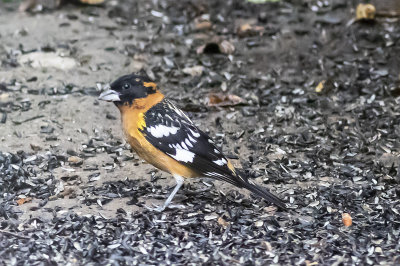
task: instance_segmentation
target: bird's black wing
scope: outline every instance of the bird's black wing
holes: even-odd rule
[[[241,188],[245,188],[262,197],[282,208],[285,208],[284,203],[278,198],[266,190],[255,185],[251,182],[242,174],[237,174],[235,169],[229,163],[227,159],[215,145],[214,141],[206,134],[197,128],[191,120],[179,109],[179,108],[165,99],[151,108],[144,114],[145,126],[139,130],[151,144],[164,153],[203,176],[209,177],[228,182]]]
[[[147,111],[145,115],[145,126],[141,131],[147,140],[155,147],[169,156],[202,175],[209,177],[214,177],[217,175],[231,175],[234,173],[229,169],[227,159],[215,145],[212,139],[206,134],[197,128],[191,120],[177,107],[167,100],[163,100]]]

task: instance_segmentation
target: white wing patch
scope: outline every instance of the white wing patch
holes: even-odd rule
[[[188,145],[186,146],[193,147],[193,145],[190,141],[189,139],[185,139],[185,143]]]
[[[191,129],[189,129],[191,133],[193,136],[193,137],[197,138],[200,137],[200,134],[196,132],[195,132]]]
[[[213,161],[213,163],[218,164],[216,165],[222,166],[226,164],[228,162],[223,158],[218,160]]]
[[[177,127],[168,127],[164,125],[158,125],[147,128],[147,129],[150,133],[150,134],[156,138],[160,138],[169,136],[171,134],[175,134],[178,132],[179,128]]]
[[[183,140],[181,143],[182,144],[180,144],[183,149],[188,150],[189,150],[187,146]]]
[[[188,134],[188,138],[190,142],[195,143],[198,141],[192,137],[189,135]]]
[[[187,163],[188,162],[192,163],[195,156],[195,154],[194,153],[187,150],[181,149],[175,149],[176,153],[175,155],[171,154],[169,154],[171,157],[178,161]]]

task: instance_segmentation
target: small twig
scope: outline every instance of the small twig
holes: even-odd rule
[[[14,233],[8,231],[0,230],[0,233],[2,233],[16,237],[24,239],[30,239],[30,237],[23,236],[18,234]]]
[[[13,123],[17,125],[19,125],[25,122],[31,121],[36,119],[44,117],[44,115],[40,115],[36,116],[26,119],[22,121],[16,121],[12,120]]]

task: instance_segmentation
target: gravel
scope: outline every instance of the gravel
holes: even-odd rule
[[[79,35],[65,41],[61,31],[50,44],[42,42],[0,49],[0,59],[6,75],[0,82],[0,130],[7,132],[1,140],[0,157],[0,261],[7,265],[153,264],[294,265],[400,265],[400,82],[400,66],[395,55],[400,53],[400,26],[398,17],[380,17],[373,21],[352,21],[356,1],[284,1],[257,5],[244,1],[109,1],[99,6],[76,6],[71,4],[30,14],[33,21],[43,15],[65,20],[56,25],[65,30],[77,25],[93,28],[93,46],[104,40],[103,49],[95,61],[80,51],[86,48],[79,41]],[[144,206],[150,204],[149,198],[164,201],[170,190],[163,175],[144,165],[114,131],[119,129],[118,115],[95,100],[103,84],[118,76],[124,71],[142,70],[159,82],[168,96],[177,102],[203,128],[211,135],[250,177],[279,194],[290,206],[289,212],[282,212],[256,197],[206,179],[185,184],[173,202],[184,206],[159,213],[147,210]],[[79,63],[74,76],[55,86],[50,74],[40,71],[27,78],[19,72],[25,65],[18,62],[18,55],[36,52],[53,53],[60,49]],[[222,93],[241,100],[240,104],[223,103],[223,107],[207,105],[209,93]],[[78,123],[53,109],[67,103],[80,111]],[[91,84],[76,81],[84,72],[97,77]],[[17,9],[16,3],[7,3],[1,14],[10,15]],[[211,40],[230,49],[198,49],[210,46]],[[345,212],[351,216],[352,224],[346,227],[341,218]],[[32,33],[19,31],[15,43],[29,37]],[[103,58],[124,58],[118,66]],[[238,27],[247,23],[252,29],[238,33]],[[12,42],[9,35],[1,33],[0,41]],[[101,19],[99,25],[90,21]],[[30,148],[18,148],[19,143]],[[70,141],[78,146],[71,149]]]

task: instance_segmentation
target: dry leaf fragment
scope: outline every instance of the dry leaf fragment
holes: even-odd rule
[[[260,26],[252,25],[250,23],[246,23],[241,25],[237,28],[237,35],[240,37],[245,37],[257,35],[262,35],[263,31],[264,31],[264,27]]]
[[[77,156],[71,156],[68,159],[68,163],[69,161],[70,165],[78,166],[82,164],[83,163],[83,159]]]
[[[342,216],[342,221],[345,226],[348,227],[352,225],[352,218],[349,213],[343,213]]]
[[[212,23],[209,21],[197,21],[199,22],[195,22],[195,29],[200,31],[203,30],[208,30],[212,28]]]
[[[327,94],[336,88],[338,86],[334,83],[336,82],[330,77],[329,76],[326,80],[322,80],[314,89],[316,93]]]
[[[315,91],[315,92],[320,93],[321,93],[324,87],[325,81],[324,79],[323,81],[322,81],[316,86]]]
[[[244,100],[240,97],[236,95],[231,94],[215,93],[210,93],[207,98],[206,103],[207,101],[208,106],[216,106],[220,107],[227,106],[232,106],[240,104],[244,102]]]
[[[21,198],[17,200],[17,203],[19,206],[29,202],[32,201],[32,198],[28,197],[26,198]]]
[[[356,19],[359,20],[363,20],[361,19],[368,20],[373,20],[375,17],[376,13],[376,9],[374,5],[370,4],[359,4],[356,9]]]
[[[59,198],[66,198],[64,197],[69,196],[69,198],[73,198],[76,197],[75,190],[72,188],[69,187],[67,188],[63,191],[56,195],[53,195],[49,197],[49,200],[55,200]]]
[[[217,221],[218,223],[219,224],[225,228],[228,226],[229,226],[230,223],[225,220],[221,217],[219,217]]]

